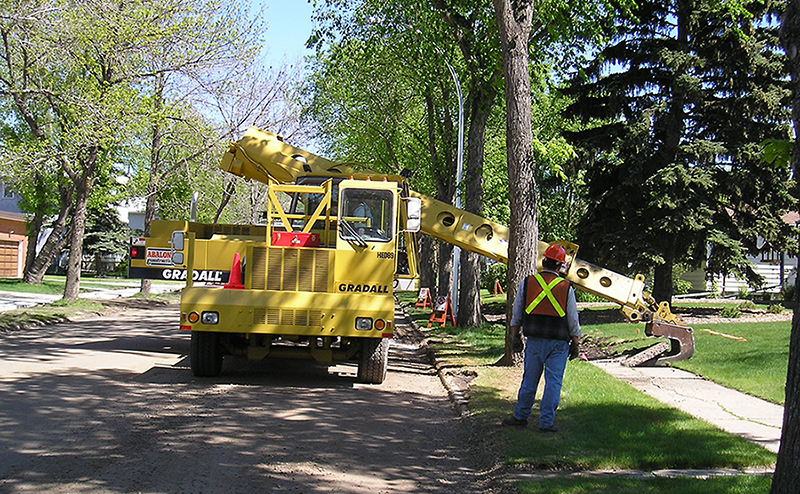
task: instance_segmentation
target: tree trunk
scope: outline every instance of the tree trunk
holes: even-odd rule
[[[99,151],[98,146],[91,146],[82,160],[79,175],[73,178],[77,180],[75,185],[76,197],[69,238],[70,242],[69,258],[66,282],[63,299],[72,302],[76,301],[79,295],[83,245],[88,209],[88,201],[90,189],[93,184]]]
[[[654,267],[654,281],[652,293],[653,298],[659,302],[666,301],[671,303],[671,300],[673,292],[673,268],[674,260],[672,256],[668,256],[663,264],[659,264]],[[672,248],[668,248],[665,252],[672,252]]]
[[[462,249],[460,263],[461,267],[459,293],[459,309],[457,315],[457,325],[464,328],[473,327],[478,327],[484,324],[480,296],[480,267],[481,255],[464,250]]]
[[[154,120],[151,127],[150,165],[144,221],[144,235],[149,238],[151,223],[155,218],[157,203],[157,192],[159,188],[161,162],[160,161],[160,153],[162,146],[162,133],[159,121],[163,107],[163,94],[165,82],[163,74],[160,74],[155,77],[153,89],[153,110]],[[152,281],[148,279],[141,279],[140,293],[145,294],[151,293],[152,289]]]
[[[61,200],[61,208],[58,216],[55,222],[51,225],[52,230],[41,250],[35,258],[31,260],[29,266],[26,262],[26,269],[23,279],[24,283],[41,284],[47,269],[66,243],[67,237],[64,233],[66,229],[66,225],[67,219],[72,208],[74,185],[70,184],[69,186],[62,187],[60,192]],[[34,238],[32,244],[37,241]]]
[[[87,216],[88,214],[89,176],[88,170],[84,170],[81,175],[77,188],[75,207],[69,237],[70,243],[68,267],[66,283],[63,298],[68,301],[73,302],[77,300],[79,295],[83,245],[84,236]]]
[[[214,218],[213,223],[218,223],[225,207],[226,207],[233,195],[234,194],[237,182],[237,177],[232,177],[224,187],[221,201],[217,208]]]
[[[420,276],[420,288],[431,288],[432,296],[435,295],[433,292],[438,285],[438,250],[437,242],[434,238],[427,235],[423,235],[419,237],[420,253],[418,263],[418,268]]]
[[[28,241],[26,253],[25,265],[23,271],[23,281],[26,283],[32,283],[28,279],[29,274],[35,260],[37,243],[40,234],[44,223],[44,214],[40,211],[36,211],[28,223],[27,228]]]
[[[449,296],[451,292],[452,282],[453,258],[453,245],[448,243],[439,241],[438,244],[438,253],[439,257],[438,264],[438,284],[434,296]]]
[[[770,494],[788,494],[797,492],[797,487],[800,483],[800,310],[800,290],[795,290],[794,310],[791,333],[785,394],[784,415],[781,440]],[[800,0],[788,0],[780,30],[780,37],[788,58],[793,89],[792,104],[793,108],[792,113],[795,130],[800,129]],[[792,168],[796,178],[800,172],[800,148],[796,138],[792,160]],[[795,188],[795,198],[799,197],[798,192]]]
[[[528,41],[530,36],[533,6],[532,2],[512,2],[508,0],[493,0],[500,36],[503,59],[507,121],[507,152],[510,206],[510,230],[506,319],[508,324],[511,319],[511,310],[517,285],[528,275],[532,274],[536,268],[538,235],[537,198],[534,172],[535,165],[532,147],[532,132]],[[513,365],[520,360],[513,355],[511,333],[507,326],[504,356],[497,365]]]
[[[489,113],[495,93],[489,82],[485,83],[488,87],[482,87],[481,81],[475,81],[470,89],[468,105],[469,117],[469,127],[467,147],[467,159],[465,189],[465,210],[481,216],[483,203],[483,171],[485,144],[485,136]],[[461,269],[457,318],[457,325],[461,327],[477,327],[483,324],[483,317],[480,298],[480,271],[481,255],[462,250],[460,263]]]

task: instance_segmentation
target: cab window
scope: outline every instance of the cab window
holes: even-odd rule
[[[391,191],[385,190],[345,189],[342,194],[342,199],[339,230],[340,237],[346,240],[358,240],[378,242],[389,242],[393,235],[393,195]]]

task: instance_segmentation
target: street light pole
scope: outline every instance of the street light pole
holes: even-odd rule
[[[459,79],[456,72],[450,63],[445,58],[445,63],[451,74],[454,80],[456,88],[459,106],[458,125],[458,144],[456,161],[457,161],[456,189],[455,194],[455,207],[461,209],[460,185],[462,179],[463,157],[464,123],[464,111],[462,93]],[[453,265],[451,295],[453,314],[453,318],[457,317],[458,305],[460,260],[460,248],[454,245],[453,252]]]

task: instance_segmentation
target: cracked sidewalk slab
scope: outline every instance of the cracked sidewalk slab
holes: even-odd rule
[[[779,448],[783,415],[783,407],[719,385],[689,372],[670,367],[624,367],[617,361],[600,360],[591,363],[613,376],[630,384],[635,388],[653,397],[663,403],[681,410],[706,421],[728,432],[738,435],[777,454]]]

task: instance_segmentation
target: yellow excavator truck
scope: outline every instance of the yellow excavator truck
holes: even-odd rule
[[[394,335],[394,290],[413,289],[417,276],[416,235],[419,231],[500,262],[507,262],[509,233],[507,227],[410,190],[406,177],[378,173],[350,164],[333,162],[287,144],[278,136],[254,127],[238,141],[231,144],[220,165],[224,171],[268,184],[268,204],[263,225],[209,224],[161,220],[152,222],[150,237],[131,239],[130,278],[185,280],[187,286],[182,290],[180,329],[191,332],[191,369],[196,376],[215,376],[221,372],[223,355],[243,355],[251,359],[276,358],[308,358],[321,362],[358,361],[358,381],[375,384],[383,383],[387,370],[389,341]],[[562,274],[578,288],[619,304],[621,311],[630,322],[646,322],[646,335],[669,338],[628,359],[628,365],[653,364],[690,358],[694,350],[693,333],[670,310],[669,302],[657,303],[645,290],[644,276],[630,278],[577,259],[578,245],[558,240],[568,253]],[[540,242],[540,256],[548,245]]]

